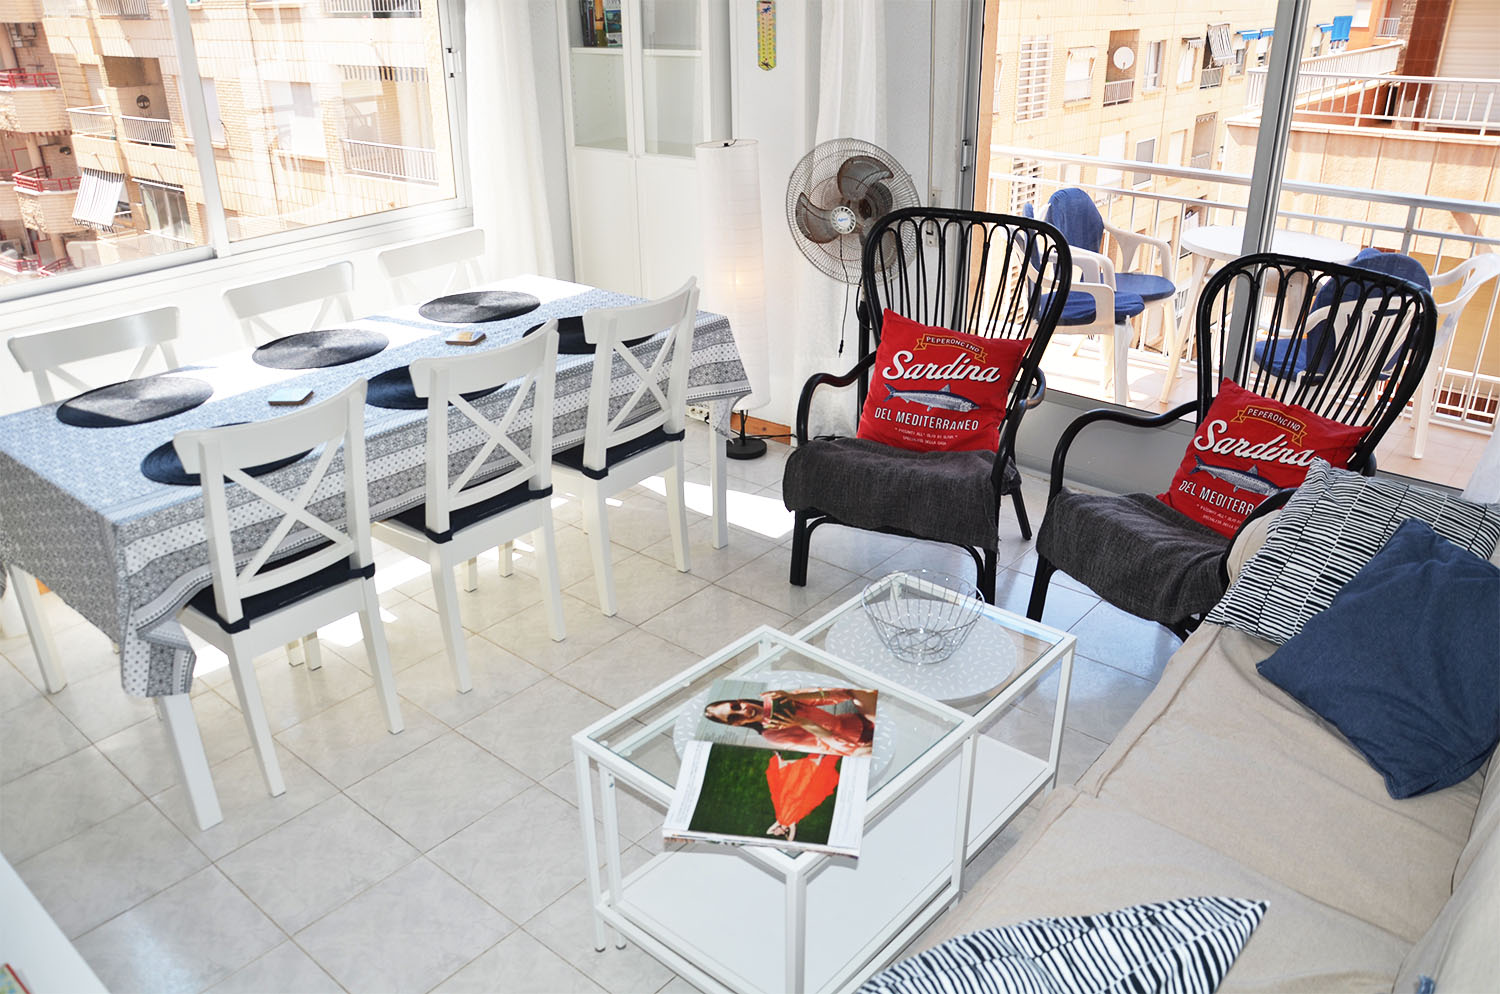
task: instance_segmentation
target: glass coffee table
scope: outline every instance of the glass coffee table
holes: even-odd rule
[[[991,675],[967,678],[951,705],[928,694],[942,664],[924,668],[919,678],[888,663],[851,620],[867,625],[858,596],[794,636],[762,626],[572,737],[597,948],[604,949],[611,928],[619,945],[630,938],[703,990],[851,992],[959,899],[965,862],[1030,800],[1055,780],[1074,638],[987,606],[953,660]],[[766,847],[673,843],[628,875],[622,866],[617,793],[623,786],[664,812],[672,800],[687,723],[695,723],[712,681],[733,676],[802,686],[835,684],[880,690],[861,855],[858,859]],[[982,734],[998,715],[1054,666],[1061,667],[1050,754],[1040,759]],[[594,782],[597,771],[600,821],[595,821]],[[971,640],[987,663],[964,650]]]
[[[966,860],[973,857],[1043,790],[1055,785],[1077,637],[986,603],[969,634],[949,658],[935,664],[913,664],[897,658],[881,640],[862,606],[863,591],[795,634],[797,639],[971,716],[969,733],[974,738],[975,760],[967,821]],[[991,734],[1000,718],[1054,668],[1058,672],[1049,746],[1045,758],[1000,741]],[[903,574],[890,574],[866,590],[877,595],[883,588],[906,578]]]

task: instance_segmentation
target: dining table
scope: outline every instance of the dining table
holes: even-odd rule
[[[1160,397],[1165,403],[1176,379],[1179,362],[1192,340],[1198,300],[1210,269],[1215,263],[1227,262],[1242,257],[1245,228],[1241,225],[1202,225],[1182,231],[1180,249],[1193,255],[1193,259],[1185,306],[1179,319],[1176,340],[1164,343],[1169,353],[1169,365]],[[1319,261],[1347,264],[1358,254],[1360,248],[1337,239],[1308,232],[1278,229],[1273,232],[1270,251]]]
[[[640,297],[539,276],[516,276],[480,288],[530,295],[538,304],[526,313],[480,323],[425,318],[417,304],[394,307],[339,326],[385,345],[365,358],[312,368],[278,368],[259,363],[248,349],[158,375],[202,380],[212,391],[205,401],[178,414],[139,423],[92,427],[65,423],[58,402],[0,416],[0,562],[22,583],[35,577],[118,645],[122,689],[129,695],[157,700],[195,816],[203,829],[222,819],[190,704],[195,654],[176,616],[192,596],[212,582],[200,486],[158,482],[143,475],[143,461],[181,431],[268,419],[293,408],[270,405],[272,393],[312,391],[313,401],[333,395],[360,377],[370,380],[418,359],[500,347],[549,319],[575,317],[590,309],[641,303]],[[364,428],[371,519],[387,518],[425,501],[426,403],[416,408],[366,406]],[[687,403],[709,408],[711,428],[727,437],[732,406],[751,390],[727,318],[701,311],[696,316],[687,391]],[[581,444],[587,420],[593,354],[558,355],[553,432],[554,452]],[[727,543],[725,450],[712,444],[709,465],[716,548]],[[41,619],[28,616],[27,630],[51,690],[66,679]],[[294,495],[307,479],[315,460],[308,457],[263,476],[262,483],[283,494]],[[618,405],[634,393],[639,375],[616,357],[610,397]],[[663,344],[665,332],[630,346],[647,370]],[[280,547],[277,554],[293,554],[319,539],[310,529],[298,529]],[[479,345],[449,345],[446,340],[461,331],[485,332]],[[505,404],[518,384],[510,384],[478,404]],[[486,476],[510,469],[503,457],[486,465]],[[342,476],[331,473],[319,485],[342,489]],[[451,419],[450,431],[462,431],[463,419]]]

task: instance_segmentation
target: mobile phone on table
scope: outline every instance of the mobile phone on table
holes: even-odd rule
[[[478,344],[486,338],[486,332],[482,330],[467,330],[455,333],[444,340],[447,344],[459,346],[469,346]]]
[[[287,387],[275,391],[268,399],[269,404],[275,406],[299,406],[306,403],[312,397],[314,392],[311,388],[301,387]]]

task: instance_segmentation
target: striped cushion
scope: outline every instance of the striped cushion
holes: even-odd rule
[[[1337,593],[1381,549],[1406,519],[1421,519],[1443,537],[1483,559],[1491,555],[1500,541],[1500,505],[1482,505],[1390,479],[1369,479],[1316,459],[1305,481],[1271,525],[1264,545],[1247,563],[1221,601],[1208,613],[1206,621],[1240,630],[1275,643],[1284,643],[1298,634],[1309,619],[1328,607]]]
[[[1266,903],[1219,897],[1202,897],[1139,905],[1097,915],[1037,919],[962,935],[893,966],[864,983],[858,994],[955,994],[959,992],[1062,994],[1125,991],[1209,994],[1216,989],[1265,913]]]

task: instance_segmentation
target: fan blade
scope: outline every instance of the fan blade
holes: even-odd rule
[[[875,157],[866,155],[855,155],[848,158],[841,164],[838,173],[838,185],[841,196],[848,200],[859,201],[869,196],[868,190],[873,185],[881,181],[893,179],[895,174],[891,168]]]
[[[868,186],[865,198],[861,201],[859,210],[862,215],[867,207],[871,219],[882,217],[893,209],[895,198],[890,188],[884,182],[877,182]]]
[[[815,206],[805,193],[800,193],[795,206],[795,221],[798,228],[810,241],[819,244],[828,244],[841,236],[831,221],[831,212],[827,209]]]

